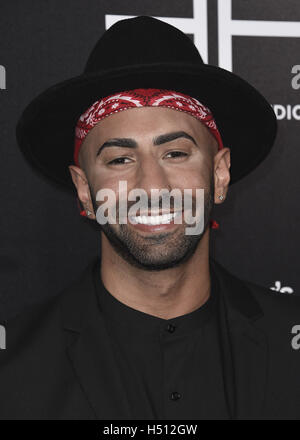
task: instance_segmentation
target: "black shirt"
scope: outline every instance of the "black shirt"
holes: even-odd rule
[[[121,302],[108,292],[101,280],[99,263],[94,269],[94,277],[100,309],[106,324],[117,367],[124,390],[114,389],[114,380],[112,376],[109,392],[118,395],[125,392],[133,420],[188,420],[229,419],[225,397],[218,328],[218,281],[212,272],[211,279],[211,293],[209,299],[203,305],[193,312],[168,320],[153,316],[134,309]]]

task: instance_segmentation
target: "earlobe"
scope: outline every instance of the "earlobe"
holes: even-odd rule
[[[215,204],[219,204],[223,202],[225,198],[225,192],[222,191],[224,190],[220,190],[215,192],[214,201]]]

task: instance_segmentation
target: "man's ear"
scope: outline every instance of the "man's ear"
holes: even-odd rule
[[[228,148],[222,148],[214,157],[214,180],[215,186],[214,203],[218,204],[225,200],[227,193],[229,185],[230,179],[230,164],[231,166],[230,149]],[[218,196],[223,196],[222,201]]]
[[[96,219],[94,212],[93,206],[91,198],[90,189],[88,184],[88,180],[86,176],[84,171],[80,168],[74,165],[68,166],[71,176],[73,182],[76,188],[78,197],[83,205],[85,210],[91,212],[89,218]]]

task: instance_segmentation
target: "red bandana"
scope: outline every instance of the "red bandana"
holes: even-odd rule
[[[188,113],[204,123],[216,139],[218,143],[219,149],[223,148],[222,140],[211,111],[196,99],[185,94],[170,90],[154,89],[136,89],[128,91],[119,92],[101,99],[97,101],[80,116],[75,129],[75,137],[74,160],[75,164],[79,167],[78,160],[78,156],[81,145],[90,130],[100,121],[111,114],[128,109],[148,106],[155,107],[166,107]]]

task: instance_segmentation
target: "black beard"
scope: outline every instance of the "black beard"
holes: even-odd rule
[[[204,193],[204,225],[203,230],[200,234],[192,235],[186,235],[183,229],[178,229],[174,233],[170,232],[158,233],[148,237],[142,237],[129,228],[127,224],[120,224],[118,229],[114,229],[116,225],[112,225],[108,223],[101,225],[95,219],[95,227],[103,232],[118,255],[131,265],[137,268],[150,271],[159,271],[175,267],[180,265],[187,261],[193,255],[209,224],[210,217],[214,202],[214,181],[212,177],[209,191]],[[95,214],[98,208],[93,192],[91,191],[92,202]]]

